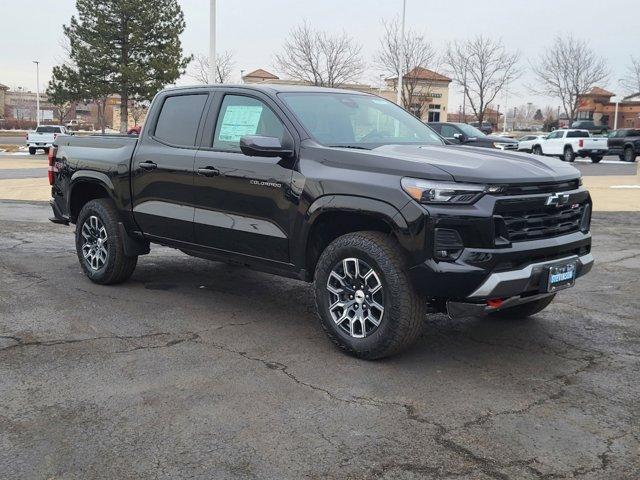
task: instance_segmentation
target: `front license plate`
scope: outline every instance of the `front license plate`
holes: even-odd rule
[[[571,262],[571,263],[556,265],[548,267],[548,272],[547,291],[552,292],[573,286],[575,282],[576,272],[576,262]]]

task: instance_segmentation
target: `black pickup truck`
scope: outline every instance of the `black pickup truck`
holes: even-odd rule
[[[640,128],[636,129],[628,128],[630,129],[621,129],[610,132],[608,139],[608,147],[610,155],[618,155],[621,161],[634,162],[639,154],[640,156]]]
[[[348,353],[367,359],[384,357],[403,349],[420,334],[426,313],[445,312],[452,316],[488,315],[503,318],[523,318],[545,309],[559,290],[571,286],[592,267],[590,224],[591,201],[574,166],[545,158],[474,147],[453,146],[403,109],[377,96],[345,90],[288,86],[224,86],[167,89],[155,97],[140,137],[119,136],[58,137],[49,159],[54,222],[76,225],[75,241],[81,268],[92,281],[102,284],[121,283],[132,275],[139,256],[149,252],[149,243],[171,246],[193,256],[245,265],[262,271],[313,282],[320,323],[332,341]]]

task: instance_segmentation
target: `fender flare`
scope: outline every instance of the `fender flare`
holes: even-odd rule
[[[406,220],[399,210],[395,206],[380,200],[352,195],[338,194],[336,195],[325,195],[315,200],[306,211],[300,234],[302,240],[296,256],[298,263],[306,267],[306,252],[309,240],[309,236],[313,227],[321,216],[328,212],[344,212],[360,214],[370,216],[383,221],[388,225],[401,246],[407,249],[411,238],[411,234]]]
[[[79,170],[74,172],[69,181],[68,194],[66,202],[67,204],[67,211],[71,214],[71,201],[75,187],[81,184],[90,183],[98,185],[105,189],[110,198],[115,201],[115,188],[110,178],[106,174],[99,172],[88,170]]]

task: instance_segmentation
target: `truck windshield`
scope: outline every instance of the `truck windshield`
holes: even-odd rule
[[[442,145],[443,141],[430,129],[418,119],[393,103],[381,98],[369,95],[326,92],[298,92],[294,93],[282,93],[280,96],[315,140],[324,145],[367,149],[388,144],[431,144]]]

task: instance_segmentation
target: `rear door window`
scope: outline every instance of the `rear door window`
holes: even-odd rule
[[[208,95],[206,94],[191,94],[187,95],[179,95],[167,97],[164,102],[156,124],[154,137],[163,142],[171,145],[185,147],[192,147],[196,145],[196,137],[198,128],[202,114]]]

